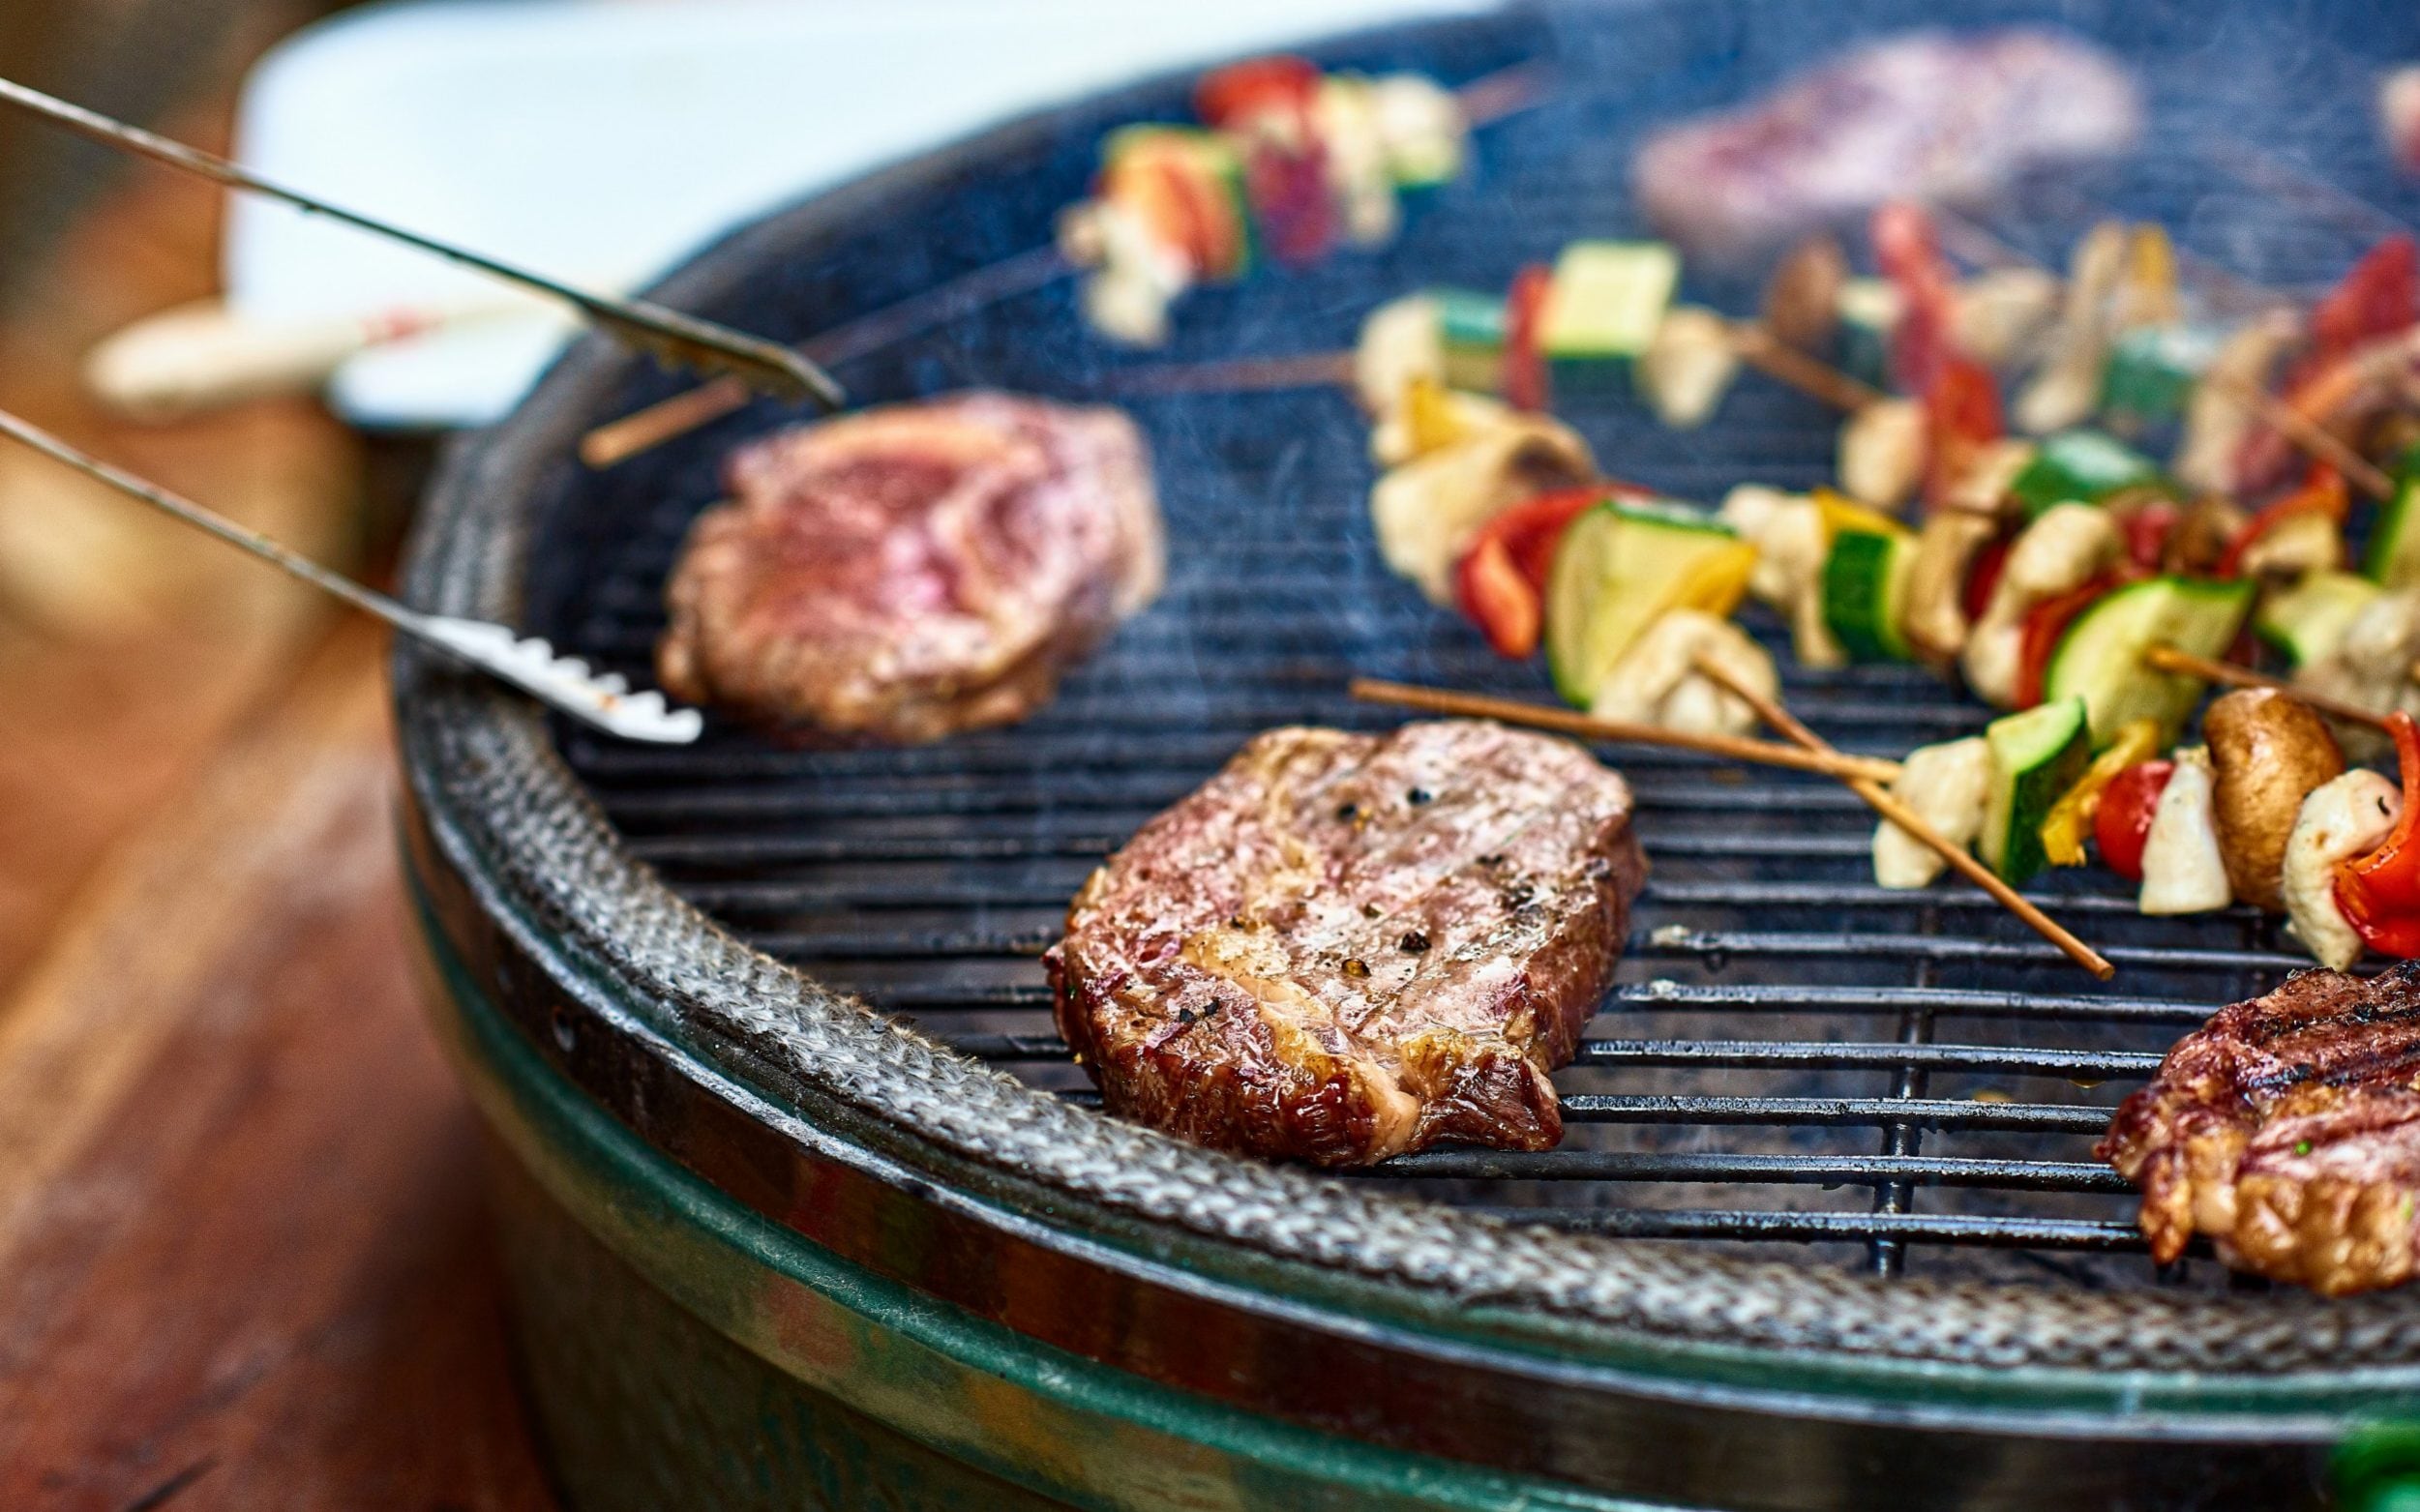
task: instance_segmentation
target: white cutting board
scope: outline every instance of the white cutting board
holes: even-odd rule
[[[1486,9],[1483,0],[402,0],[349,12],[290,37],[259,62],[244,89],[237,133],[241,160],[269,178],[504,257],[600,285],[640,283],[729,226],[807,192],[1017,113],[1151,73],[1400,15]],[[224,251],[227,296],[238,313],[271,318],[371,311],[478,294],[489,280],[254,197],[236,195]],[[493,420],[522,394],[565,338],[564,322],[540,313],[488,320],[364,353],[340,371],[330,395],[340,413],[371,427],[453,427]]]

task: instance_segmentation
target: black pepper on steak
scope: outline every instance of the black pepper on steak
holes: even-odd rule
[[[1435,722],[1378,737],[1319,728],[1281,728],[1257,737],[1204,786],[1153,819],[1090,878],[1072,904],[1065,938],[1047,955],[1061,1030],[1102,1088],[1108,1111],[1211,1146],[1331,1166],[1361,1166],[1446,1140],[1538,1150],[1559,1142],[1563,1123],[1548,1073],[1569,1060],[1611,980],[1646,864],[1631,827],[1631,795],[1623,780],[1571,743],[1478,722]],[[1497,866],[1520,878],[1521,904],[1507,900]]]

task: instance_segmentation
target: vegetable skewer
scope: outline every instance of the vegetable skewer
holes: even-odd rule
[[[1675,748],[1853,782],[1888,782],[1898,776],[1899,763],[1825,749],[1820,751],[1751,738],[1672,728],[1635,722],[1609,720],[1557,706],[1359,677],[1349,684],[1349,695],[1358,701],[1402,707],[1452,717],[1486,719],[1601,742]]]
[[[1870,777],[1843,775],[1840,781],[1877,813],[1935,851],[1962,876],[1975,883],[2098,980],[2106,981],[2115,975],[2115,965],[2023,897],[1965,848],[1941,835],[1931,824]],[[1832,746],[1777,700],[1752,688],[1711,660],[1701,659],[1697,669],[1750,705],[1767,725],[1811,754],[1837,755]]]

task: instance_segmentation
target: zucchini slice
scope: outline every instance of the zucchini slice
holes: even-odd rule
[[[2080,697],[2066,697],[1995,720],[1985,731],[1994,765],[1979,846],[1980,857],[2013,885],[2022,885],[2049,864],[2041,831],[2057,801],[2076,784],[2090,763],[2090,735],[2085,704]]]
[[[2144,652],[2161,643],[2205,658],[2223,657],[2240,633],[2257,588],[2253,583],[2161,576],[2122,586],[2076,615],[2053,650],[2045,679],[2045,701],[2075,697],[2084,702],[2095,744],[2106,744],[2132,719],[2153,719],[2171,741],[2204,690],[2200,680],[2154,670],[2143,663]]]
[[[2077,428],[2045,438],[2031,460],[2010,486],[2010,492],[2018,502],[2029,521],[2061,502],[2096,503],[2123,489],[2162,482],[2160,471],[2151,460],[2102,431]]]
[[[1566,528],[1548,574],[1544,637],[1550,676],[1561,697],[1585,708],[1608,672],[1649,625],[1669,608],[1688,607],[1725,616],[1738,605],[1754,563],[1754,549],[1715,519],[1676,505],[1606,502],[1580,515]]]
[[[2420,583],[2420,471],[2401,470],[2393,499],[2383,507],[2374,526],[2363,560],[2364,576],[2385,588],[2394,589]]]
[[[2299,583],[2268,594],[2255,616],[2255,631],[2261,640],[2288,657],[2296,667],[2305,667],[2329,655],[2342,641],[2353,619],[2385,590],[2368,578],[2345,572],[2322,571],[2307,574]]]
[[[1567,246],[1557,258],[1543,313],[1540,345],[1546,357],[1558,360],[1632,359],[1643,352],[1665,314],[1679,277],[1680,261],[1672,247],[1658,242],[1579,241]]]
[[[1907,584],[1914,558],[1911,538],[1903,531],[1878,532],[1848,530],[1837,534],[1825,560],[1820,596],[1824,622],[1853,661],[1910,660],[1912,655],[1902,628]]]

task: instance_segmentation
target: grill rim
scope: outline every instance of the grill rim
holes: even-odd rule
[[[1704,1381],[1781,1350],[1795,1356],[1788,1390],[1843,1390],[1839,1411],[1866,1398],[1940,1399],[1950,1384],[1995,1408],[2057,1414],[2085,1401],[2142,1425],[2311,1408],[2334,1394],[2348,1409],[2420,1387],[2420,1311],[2395,1294],[2328,1302],[2299,1293],[2111,1296],[2017,1285],[1876,1278],[1505,1225],[1432,1202],[1202,1150],[1054,1099],[891,1023],[744,943],[672,894],[611,829],[531,709],[406,644],[395,658],[398,736],[410,802],[427,842],[415,868],[433,892],[454,873],[490,925],[523,945],[566,999],[615,1002],[654,1042],[634,1048],[704,1098],[725,1081],[794,1114],[798,1088],[861,1116],[914,1180],[965,1181],[964,1164],[997,1173],[1003,1203],[1068,1249],[1171,1242],[1195,1279],[1287,1313],[1345,1284],[1359,1305],[1432,1339],[1440,1352],[1495,1348],[1559,1373],[1594,1367]],[[450,445],[413,533],[404,578],[411,602],[434,611],[518,619],[540,479],[571,461],[571,442],[620,392],[639,360],[591,336],[575,344],[506,422]],[[837,238],[889,203],[916,200],[1080,116],[1116,119],[1167,104],[1189,72],[1015,121],[775,213],[707,248],[650,292],[681,308],[714,308],[763,263]],[[1497,37],[1539,16],[1530,9],[1361,33],[1444,46],[1461,34]],[[654,1122],[634,1082],[579,1079],[584,1090],[636,1129]],[[769,1146],[803,1152],[795,1134],[762,1124]],[[2270,1419],[2266,1432],[2295,1438],[2317,1429]],[[558,1066],[538,1020],[522,1025]]]

